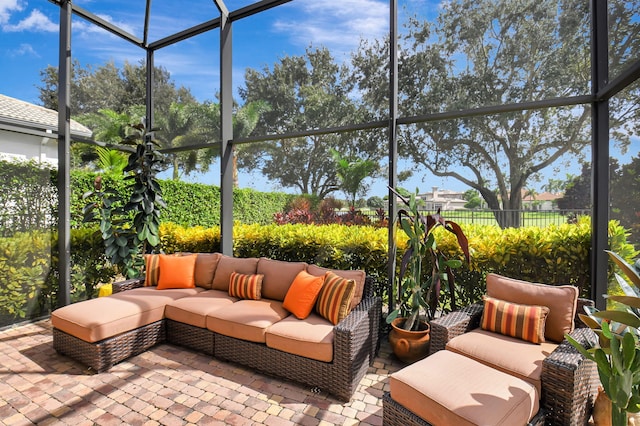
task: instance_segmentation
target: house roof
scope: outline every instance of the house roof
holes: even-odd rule
[[[528,195],[524,195],[525,193],[523,189],[522,194],[523,192],[523,201],[552,201],[563,197],[565,195],[562,193],[556,193],[544,192],[537,194],[534,196]]]
[[[53,110],[4,95],[0,93],[0,129],[16,131],[22,130],[43,131],[47,133],[57,133],[58,127],[58,112]],[[71,119],[70,126],[72,136],[91,137],[92,131],[83,125]]]

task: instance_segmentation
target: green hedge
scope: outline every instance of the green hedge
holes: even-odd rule
[[[23,319],[32,319],[47,315],[57,306],[59,274],[58,269],[58,242],[56,233],[45,231],[18,232],[10,237],[0,237],[0,327],[9,325]],[[104,251],[101,238],[93,229],[71,230],[70,240],[71,248],[71,302],[97,297],[97,289],[100,284],[110,282],[115,278],[115,269],[108,264]]]
[[[467,225],[462,227],[469,238],[472,262],[457,272],[457,298],[461,305],[479,300],[485,290],[484,276],[491,272],[536,282],[555,284],[571,284],[579,286],[583,296],[589,296],[590,270],[589,261],[591,230],[589,218],[583,218],[578,224],[501,230],[494,226]],[[290,261],[303,261],[337,269],[363,269],[376,280],[378,294],[387,300],[387,229],[369,227],[330,225],[265,225],[237,223],[234,227],[234,255],[238,257],[266,257]],[[44,232],[18,233],[10,238],[0,238],[0,327],[4,318],[31,318],[45,312],[56,304],[57,278],[57,241],[55,234]],[[98,285],[115,279],[115,271],[107,264],[101,239],[92,229],[71,230],[72,301],[96,296]],[[160,229],[162,250],[167,253],[182,251],[189,252],[214,252],[220,249],[220,228],[186,227],[173,224],[163,224]],[[612,250],[631,260],[638,254],[627,240],[627,231],[613,220],[609,226],[609,242]],[[451,256],[461,256],[454,236],[439,229],[440,235],[439,246]],[[405,235],[398,231],[398,260],[405,246]],[[610,291],[618,291],[614,286]]]
[[[212,227],[220,225],[220,189],[216,186],[169,180],[159,180],[163,193],[163,197],[168,207],[162,211],[161,221],[167,223],[174,223],[186,226],[195,226]],[[266,193],[248,189],[234,189],[233,197],[234,201],[234,219],[242,223],[250,223],[267,224],[273,222],[274,213],[281,212],[294,195],[283,193]],[[71,211],[73,227],[82,227],[82,211],[86,202],[81,195],[93,189],[93,183],[97,174],[93,173],[73,171],[71,175],[72,180]],[[125,185],[123,179],[103,176],[103,188],[112,188],[121,193],[125,193]]]
[[[485,290],[485,275],[491,272],[535,282],[554,284],[569,284],[579,286],[582,296],[588,297],[590,293],[590,262],[591,226],[589,218],[583,218],[576,224],[551,225],[543,228],[535,227],[502,229],[488,225],[462,225],[469,240],[471,255],[471,264],[456,271],[458,303],[466,304],[479,300]],[[234,255],[239,257],[260,256],[292,261],[302,261],[340,269],[363,269],[377,280],[380,294],[386,299],[387,263],[387,229],[367,227],[330,225],[319,226],[311,225],[245,225],[237,224],[234,228]],[[188,228],[166,224],[161,226],[161,247],[168,253],[181,251],[196,252],[219,250],[220,236],[218,229]],[[633,259],[638,254],[627,240],[628,232],[615,221],[609,224],[609,238],[611,249],[629,259]],[[463,257],[452,234],[438,228],[440,241],[439,246],[450,256]],[[397,238],[398,243],[397,266],[406,243],[404,233],[399,230]],[[445,294],[444,301],[448,304],[448,298]]]

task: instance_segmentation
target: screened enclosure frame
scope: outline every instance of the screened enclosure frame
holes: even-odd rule
[[[59,215],[59,267],[60,275],[58,303],[62,306],[70,303],[70,135],[71,40],[72,15],[76,15],[133,44],[146,52],[146,111],[147,127],[152,129],[154,121],[153,71],[154,67],[154,53],[158,50],[203,33],[216,29],[220,31],[220,96],[221,124],[220,141],[164,150],[164,153],[215,147],[219,149],[221,161],[220,174],[221,208],[221,252],[232,256],[233,206],[232,145],[239,144],[372,129],[388,129],[388,185],[394,189],[397,185],[398,140],[397,133],[399,126],[476,116],[545,108],[591,104],[592,194],[591,297],[601,309],[606,301],[600,296],[607,293],[608,246],[609,196],[609,113],[608,100],[640,78],[640,60],[635,62],[613,80],[609,81],[608,58],[608,29],[607,25],[608,5],[606,0],[590,0],[591,12],[591,94],[477,108],[408,117],[398,117],[398,72],[397,43],[390,43],[388,68],[389,72],[389,115],[383,120],[338,127],[234,139],[232,123],[232,51],[233,23],[295,0],[263,0],[231,12],[222,0],[212,0],[221,16],[155,41],[149,41],[148,36],[151,13],[151,0],[146,0],[143,37],[139,38],[67,0],[49,0],[60,7],[58,97]],[[388,232],[389,246],[388,287],[391,295],[395,276],[395,219],[398,200],[389,190],[389,221]],[[398,0],[389,0],[389,40],[398,40]]]

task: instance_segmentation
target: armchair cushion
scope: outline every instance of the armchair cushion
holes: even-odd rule
[[[484,308],[481,323],[481,328],[485,330],[496,332],[504,335],[521,339],[538,344],[544,342],[545,323],[550,309],[545,306],[537,306],[517,304],[485,296],[484,301]]]
[[[524,380],[535,386],[539,394],[541,394],[541,379],[542,367],[544,359],[551,354],[558,344],[547,342],[539,344],[533,344],[519,339],[480,329],[476,329],[454,338],[446,345],[446,349],[468,357],[488,366]]]
[[[578,296],[578,289],[574,286],[558,286],[527,282],[505,277],[495,274],[487,274],[487,295],[494,298],[514,303],[529,305],[545,306],[549,308],[549,314],[547,318],[545,329],[545,338],[558,343],[562,342],[566,333],[570,333],[574,328],[574,320]]]

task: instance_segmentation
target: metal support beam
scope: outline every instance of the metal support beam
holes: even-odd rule
[[[607,293],[608,283],[607,269],[608,265],[608,257],[604,250],[608,249],[609,190],[609,112],[608,99],[592,102],[592,212],[591,270],[591,296],[599,309],[605,309],[606,301],[602,296]],[[608,9],[606,0],[592,0],[592,44],[591,49],[592,91],[594,95],[607,85],[608,79]]]
[[[152,129],[155,124],[154,115],[154,97],[153,88],[155,87],[154,58],[154,50],[150,49],[146,49],[146,104],[145,102],[146,110],[146,117],[145,124],[147,131]]]
[[[92,13],[82,8],[77,6],[73,6],[73,12],[79,16],[85,19],[103,29],[127,41],[139,46],[143,47],[143,40],[129,33]]]
[[[244,18],[249,17],[262,12],[292,1],[293,0],[264,0],[254,3],[240,9],[233,11],[229,14],[230,20],[233,22]]]
[[[221,180],[220,184],[221,198],[221,213],[220,217],[221,235],[221,252],[226,255],[233,256],[233,146],[231,142],[233,138],[232,111],[233,105],[232,82],[232,24],[227,15],[221,15],[220,52],[220,99],[221,121]]]
[[[389,138],[388,143],[389,161],[388,170],[388,183],[390,187],[395,189],[397,186],[397,164],[398,158],[397,135],[397,119],[398,77],[398,67],[397,48],[398,44],[397,13],[397,0],[390,0],[390,21],[389,44],[389,113],[388,134]],[[388,279],[389,313],[394,309],[394,292],[396,261],[396,228],[395,223],[397,211],[397,200],[395,194],[389,189],[389,204],[388,243]]]
[[[64,306],[70,304],[70,290],[71,286],[70,271],[70,138],[71,134],[70,125],[71,48],[71,32],[72,6],[70,0],[63,0],[60,5],[59,46],[58,93],[58,216],[58,248],[59,252],[58,265],[59,273],[58,306]]]

